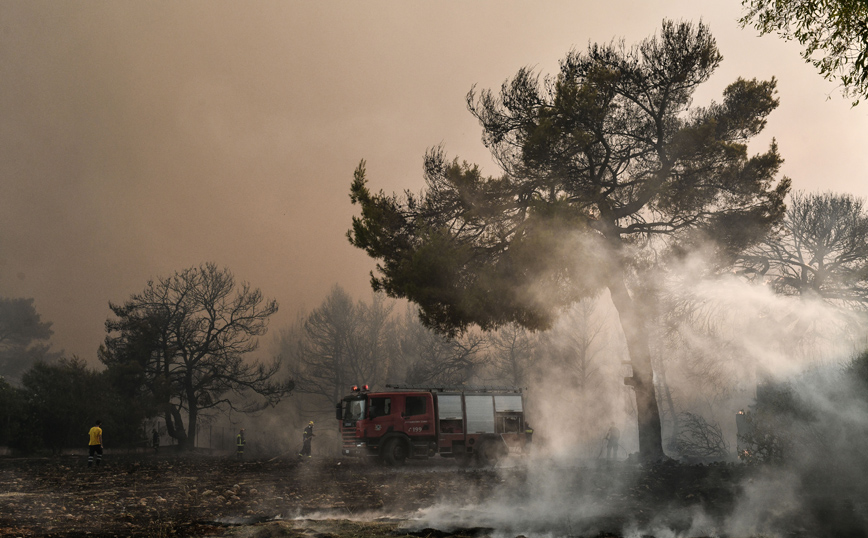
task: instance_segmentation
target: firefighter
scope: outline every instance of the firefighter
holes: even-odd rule
[[[303,444],[301,452],[299,454],[300,457],[307,456],[309,459],[311,456],[311,440],[314,435],[313,430],[314,426],[314,422],[310,421],[303,431]]]
[[[607,440],[606,457],[607,461],[617,457],[617,453],[619,445],[620,432],[618,428],[616,428],[614,423],[610,423],[610,427],[605,437],[606,442]]]
[[[529,452],[531,448],[532,444],[532,438],[534,430],[530,424],[526,422],[525,427],[525,435],[526,433],[525,442],[525,449]]]
[[[242,427],[236,437],[236,459],[242,459],[243,457],[245,441],[244,430]]]
[[[103,451],[102,442],[102,434],[101,421],[96,419],[95,425],[89,431],[89,454],[87,464],[90,468],[95,462],[98,467],[101,463]]]

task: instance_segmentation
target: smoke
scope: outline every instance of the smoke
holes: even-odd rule
[[[421,511],[412,523],[414,527],[452,530],[480,527],[494,529],[494,536],[510,537],[520,535],[530,536],[595,535],[605,530],[614,515],[611,507],[602,502],[611,491],[626,486],[622,483],[614,482],[593,484],[588,475],[577,473],[575,467],[555,463],[550,460],[537,459],[520,468],[508,467],[497,469],[502,481],[515,487],[505,487],[493,496],[475,505],[457,505],[445,502]]]
[[[638,449],[635,413],[631,390],[622,383],[631,370],[624,363],[628,357],[623,339],[619,337],[616,313],[607,295],[586,299],[566,311],[552,328],[541,335],[537,351],[539,355],[534,374],[529,380],[528,401],[528,415],[534,427],[541,451],[547,457],[563,463],[598,458],[602,450],[602,439],[610,425],[614,424],[622,431],[620,457]]]
[[[843,535],[868,528],[861,514],[868,512],[866,489],[853,478],[868,471],[859,449],[868,443],[866,392],[848,384],[843,367],[862,346],[863,316],[812,297],[783,297],[762,283],[750,283],[733,274],[715,275],[699,255],[661,273],[649,292],[640,279],[633,288],[651,339],[666,450],[672,458],[687,460],[683,447],[670,443],[679,433],[678,416],[688,412],[721,429],[729,453],[712,466],[674,464],[645,468],[626,458],[638,450],[635,402],[623,379],[631,374],[625,337],[608,291],[587,298],[562,311],[550,330],[539,333],[512,333],[514,338],[528,338],[526,358],[526,415],[535,432],[531,456],[501,464],[493,472],[503,488],[461,494],[461,499],[476,498],[478,502],[457,504],[448,497],[413,516],[412,527],[445,529],[492,528],[495,536],[528,536],[597,535],[611,531],[624,536],[676,537],[762,534],[775,537],[830,528]],[[799,411],[773,423],[788,444],[787,460],[769,467],[744,465],[736,459],[736,411],[759,408],[757,387],[788,386]],[[262,429],[289,432],[281,443],[290,444],[306,418],[296,397],[282,406],[281,419],[262,417],[248,432]],[[616,462],[606,463],[604,436],[612,424],[622,431]],[[315,450],[326,447],[326,438],[316,438]],[[490,371],[471,381],[496,379]]]
[[[692,301],[696,317],[703,317],[707,320],[702,327],[688,323],[678,325],[676,329],[691,349],[706,352],[718,351],[721,343],[738,352],[727,353],[725,363],[727,379],[732,380],[742,377],[739,372],[747,368],[756,369],[777,379],[787,378],[814,364],[835,362],[852,355],[856,344],[854,329],[860,320],[856,314],[830,305],[817,298],[788,297],[776,295],[768,286],[751,284],[732,276],[725,276],[711,281],[702,281],[676,290],[671,296]]]
[[[583,301],[564,311],[551,329],[539,335],[533,373],[529,380],[527,418],[534,426],[534,450],[527,460],[497,468],[505,489],[475,505],[457,505],[445,501],[420,513],[413,526],[446,529],[483,527],[495,529],[494,536],[594,535],[611,531],[627,537],[763,536],[813,535],[827,531],[837,536],[865,536],[868,490],[862,483],[868,469],[863,447],[868,445],[868,389],[853,382],[853,372],[844,368],[864,345],[865,317],[860,313],[810,297],[780,296],[763,283],[748,282],[734,274],[715,275],[700,257],[694,257],[673,268],[641,302],[653,348],[659,401],[667,440],[678,434],[676,414],[690,412],[721,428],[730,450],[722,462],[709,466],[676,464],[648,467],[622,462],[628,454],[638,449],[635,410],[630,388],[622,384],[630,369],[621,362],[629,359],[616,312],[607,293]],[[735,416],[740,409],[769,409],[768,387],[784,387],[793,398],[774,412],[776,430],[767,432],[788,441],[784,460],[755,466],[737,462]],[[613,422],[622,432],[618,463],[605,464],[602,437]],[[680,458],[677,446],[666,443],[671,457]]]

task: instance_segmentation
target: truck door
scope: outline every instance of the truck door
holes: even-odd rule
[[[428,393],[415,395],[406,395],[404,401],[404,410],[403,414],[405,427],[405,432],[411,437],[425,437],[434,435],[433,418],[433,403],[431,395]]]
[[[377,439],[392,431],[403,431],[402,428],[403,421],[394,406],[394,396],[373,396],[369,398],[369,407],[368,414],[369,424],[367,428],[367,436]]]

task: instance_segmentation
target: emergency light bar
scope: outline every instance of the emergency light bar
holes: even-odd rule
[[[422,390],[436,392],[463,392],[467,391],[474,392],[507,393],[522,393],[524,388],[518,387],[494,386],[471,386],[465,385],[449,386],[414,385],[396,384],[387,384],[385,388],[399,391],[410,390]]]

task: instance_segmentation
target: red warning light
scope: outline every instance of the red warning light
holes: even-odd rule
[[[353,393],[354,392],[358,392],[359,391],[359,387],[356,385],[355,384],[352,388]]]
[[[369,387],[367,384],[363,386],[363,390],[367,391],[368,389],[369,391]]]

